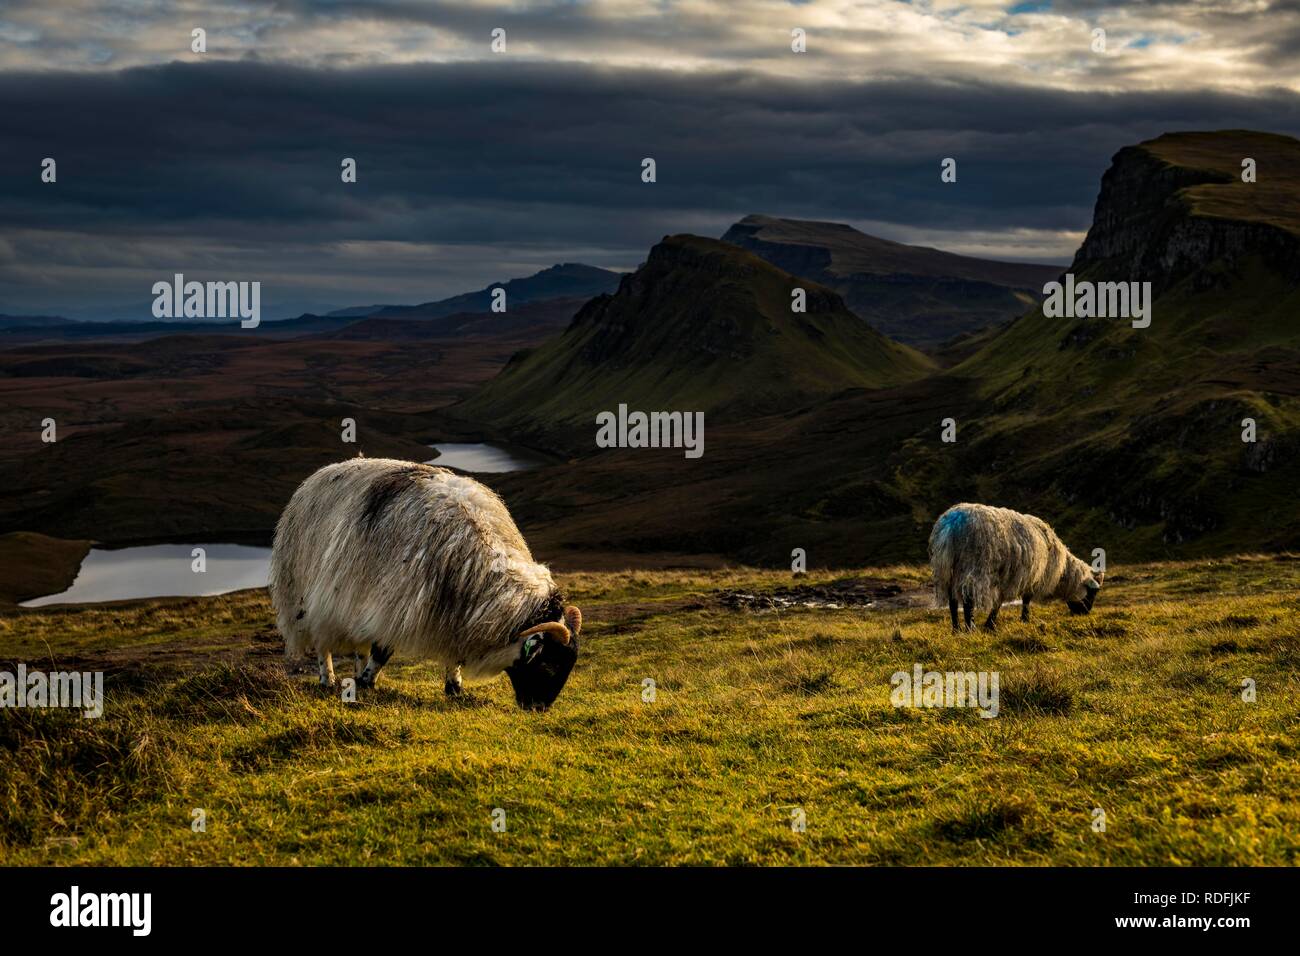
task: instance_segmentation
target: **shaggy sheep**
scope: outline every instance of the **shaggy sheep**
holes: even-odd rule
[[[1071,554],[1049,525],[1038,518],[1008,509],[965,503],[952,506],[937,519],[928,542],[937,602],[948,602],[953,630],[959,629],[957,610],[959,597],[963,605],[965,627],[971,630],[974,607],[987,607],[991,609],[984,626],[994,630],[1001,603],[1018,598],[1022,600],[1021,620],[1028,621],[1031,601],[1057,598],[1065,600],[1073,614],[1089,614],[1105,572],[1094,574],[1088,564]]]
[[[535,561],[501,499],[484,485],[443,468],[395,460],[358,458],[320,468],[298,487],[277,523],[268,587],[288,656],[316,653],[322,687],[334,685],[333,653],[353,653],[360,687],[371,687],[384,664],[396,652],[438,660],[446,667],[445,690],[450,696],[461,693],[462,679],[484,678],[507,672],[520,707],[545,710],[559,694],[577,658],[581,615],[576,607],[567,607],[547,567]]]

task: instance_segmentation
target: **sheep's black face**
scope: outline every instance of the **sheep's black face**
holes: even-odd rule
[[[1067,601],[1067,605],[1071,613],[1077,615],[1086,615],[1090,613],[1100,586],[1094,586],[1090,583],[1084,587],[1083,594],[1080,600],[1071,600]]]
[[[578,656],[578,640],[575,634],[567,645],[548,634],[530,636],[523,641],[519,658],[505,670],[512,683],[518,705],[524,709],[544,711],[555,701],[565,684]]]

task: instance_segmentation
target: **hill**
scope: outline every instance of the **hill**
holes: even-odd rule
[[[845,224],[787,219],[751,214],[728,229],[723,240],[747,249],[788,272],[817,282],[838,292],[851,310],[891,338],[914,345],[932,347],[955,337],[1014,318],[1039,297],[1043,285],[1060,275],[1060,267],[986,260],[954,254],[931,248],[907,245],[867,235]]]
[[[617,287],[621,273],[575,263],[562,263],[528,276],[492,284],[480,290],[413,306],[383,306],[368,315],[374,318],[436,318],[457,313],[481,313],[491,311],[494,289],[503,288],[506,293],[507,308],[544,299],[588,298],[612,291]]]
[[[587,300],[580,297],[559,297],[526,302],[508,308],[506,312],[459,312],[433,318],[388,318],[373,316],[353,322],[341,329],[322,333],[319,337],[336,340],[412,341],[479,336],[498,336],[527,333],[546,334],[562,330]]]
[[[53,328],[77,324],[73,320],[58,316],[36,315],[20,315],[0,314],[0,330],[19,329],[26,329],[30,330]]]
[[[735,420],[798,406],[849,387],[879,388],[928,375],[933,365],[918,352],[883,337],[849,312],[835,292],[792,276],[752,254],[717,240],[680,234],[663,239],[634,274],[624,278],[614,295],[601,295],[586,304],[563,334],[511,362],[494,381],[450,412],[513,432],[518,437],[547,440],[562,447],[591,449],[594,415],[626,403],[631,409],[706,412],[712,420]],[[792,312],[792,292],[798,287],[806,291],[806,313]]]

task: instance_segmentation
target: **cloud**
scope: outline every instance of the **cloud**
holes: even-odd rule
[[[955,82],[943,76],[791,75],[749,64],[742,42],[714,16],[709,22],[720,43],[714,64],[684,68],[510,57],[346,66],[220,57],[122,69],[0,70],[0,114],[8,118],[0,160],[0,207],[9,246],[0,261],[0,311],[50,310],[142,301],[151,282],[180,270],[206,278],[263,279],[267,301],[416,301],[453,294],[564,260],[630,269],[663,234],[687,231],[716,235],[747,212],[851,222],[880,236],[999,258],[1067,261],[1090,218],[1101,174],[1117,148],[1172,130],[1241,127],[1300,132],[1300,97],[1282,85],[1244,91],[1197,84],[1120,93],[1023,83],[1023,77],[993,72]],[[391,24],[433,24],[425,4],[316,4],[298,0],[257,19],[258,4],[229,3],[213,8],[277,50],[297,24],[299,52],[311,52],[318,21],[339,30],[370,24],[352,43],[373,58]],[[633,21],[645,40],[663,21],[652,7],[617,3],[573,6],[561,15],[598,36]],[[191,11],[184,4],[139,6],[137,47],[164,33],[188,35]],[[915,5],[932,17],[1057,17],[1066,5],[1015,15],[982,3],[947,6]],[[439,31],[459,36],[495,9],[467,4],[440,7]],[[115,14],[111,3],[75,42],[103,42]],[[22,3],[3,16],[55,43]],[[783,5],[782,16],[832,16],[839,7]],[[40,183],[40,160],[49,155],[58,161],[58,183]],[[958,159],[958,183],[940,183],[939,160]],[[658,183],[641,183],[640,162],[649,155],[658,163]],[[359,182],[339,181],[344,156],[358,160]],[[705,9],[686,1],[671,8],[688,20]]]
[[[1206,88],[1247,90],[1283,87],[1300,91],[1300,67],[1293,55],[1300,17],[1295,0],[1155,0],[1151,2],[932,0],[865,4],[852,0],[819,0],[798,4],[770,0],[677,0],[661,3],[648,0],[511,0],[507,2],[384,0],[185,0],[143,3],[136,0],[10,0],[0,18],[0,69],[116,69],[178,61],[250,59],[307,66],[352,66],[504,59],[489,48],[493,28],[507,30],[507,58],[549,62],[584,62],[609,66],[711,70],[741,67],[773,76],[858,80],[907,77],[982,79],[998,74],[1006,83],[1083,90]],[[807,54],[792,54],[789,35],[796,26],[808,34]],[[207,30],[207,53],[191,53],[190,33],[196,26]],[[1104,55],[1092,51],[1092,29],[1105,28],[1109,42]]]

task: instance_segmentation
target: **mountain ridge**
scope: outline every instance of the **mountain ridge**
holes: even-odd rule
[[[581,426],[599,411],[625,402],[634,408],[703,411],[729,419],[789,406],[849,387],[877,387],[922,377],[934,364],[919,353],[886,338],[852,315],[836,292],[794,277],[749,252],[719,240],[683,234],[663,238],[639,269],[623,278],[615,292],[593,298],[579,311],[566,331],[529,354],[517,357],[494,380],[451,412],[516,430],[534,440],[544,435],[572,449]],[[797,287],[805,290],[806,313],[792,312],[792,294]]]
[[[363,316],[369,318],[437,318],[461,312],[476,313],[491,311],[494,289],[505,289],[507,310],[513,306],[548,298],[588,298],[615,289],[623,274],[579,263],[560,263],[526,276],[493,283],[479,290],[411,306],[384,306]]]
[[[789,272],[838,291],[853,312],[894,340],[927,348],[1014,318],[1041,294],[1042,285],[1058,276],[1062,267],[981,259],[922,246],[912,246],[868,235],[846,224],[781,218],[751,213],[730,227],[721,239],[746,249]]]

